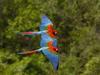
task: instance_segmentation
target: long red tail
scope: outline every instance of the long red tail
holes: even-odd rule
[[[20,52],[17,54],[24,55],[31,55],[39,52],[35,50],[30,51]]]

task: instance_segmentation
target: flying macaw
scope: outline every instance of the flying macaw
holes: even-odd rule
[[[57,33],[57,31],[53,29],[53,25],[51,21],[49,20],[47,16],[42,16],[42,21],[40,27],[40,31],[38,32],[22,32],[22,34],[27,35],[36,35],[41,34],[41,39],[40,46],[42,47],[36,50],[33,50],[24,52],[20,52],[17,54],[26,55],[30,55],[36,53],[43,53],[52,64],[55,70],[57,70],[59,65],[59,56],[55,53],[58,51],[57,44],[57,39],[55,39],[55,37]]]
[[[51,45],[53,44],[51,44],[52,42],[51,40],[48,44],[48,46],[42,47],[36,50],[27,51],[23,52],[19,52],[18,54],[23,55],[31,55],[35,53],[43,53],[43,56],[44,54],[47,58],[52,64],[55,70],[57,70],[59,65],[59,57],[56,53],[58,50],[58,48]]]
[[[27,37],[32,38],[32,36],[37,35],[43,34],[46,33],[52,38],[56,38],[55,37],[58,32],[55,30],[54,31],[53,24],[50,19],[46,16],[44,16],[46,15],[42,16],[41,20],[42,19],[40,26],[40,31],[36,32],[28,31],[30,32],[22,32],[17,34],[20,34]]]

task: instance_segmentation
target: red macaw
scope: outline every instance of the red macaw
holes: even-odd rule
[[[40,31],[36,32],[28,31],[30,32],[21,32],[17,34],[20,34],[27,37],[32,38],[32,36],[41,34],[46,33],[52,38],[56,38],[55,37],[58,32],[53,28],[53,24],[50,20],[49,18],[48,20],[48,17],[44,15],[43,17],[42,15],[42,19],[40,27]]]

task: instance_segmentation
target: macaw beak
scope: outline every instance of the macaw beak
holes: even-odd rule
[[[58,33],[58,31],[57,30],[53,30],[54,35],[57,35]]]
[[[56,52],[58,52],[58,48],[57,47],[53,47],[53,50]]]

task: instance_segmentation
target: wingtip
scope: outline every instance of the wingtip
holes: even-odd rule
[[[44,18],[48,18],[44,13],[41,18],[43,19]]]
[[[42,51],[43,53],[49,60],[53,66],[54,70],[57,71],[59,67],[59,56],[48,51],[48,50],[44,50]]]
[[[57,55],[56,61],[54,65],[53,63],[53,66],[56,72],[58,70],[59,66],[59,56]]]

